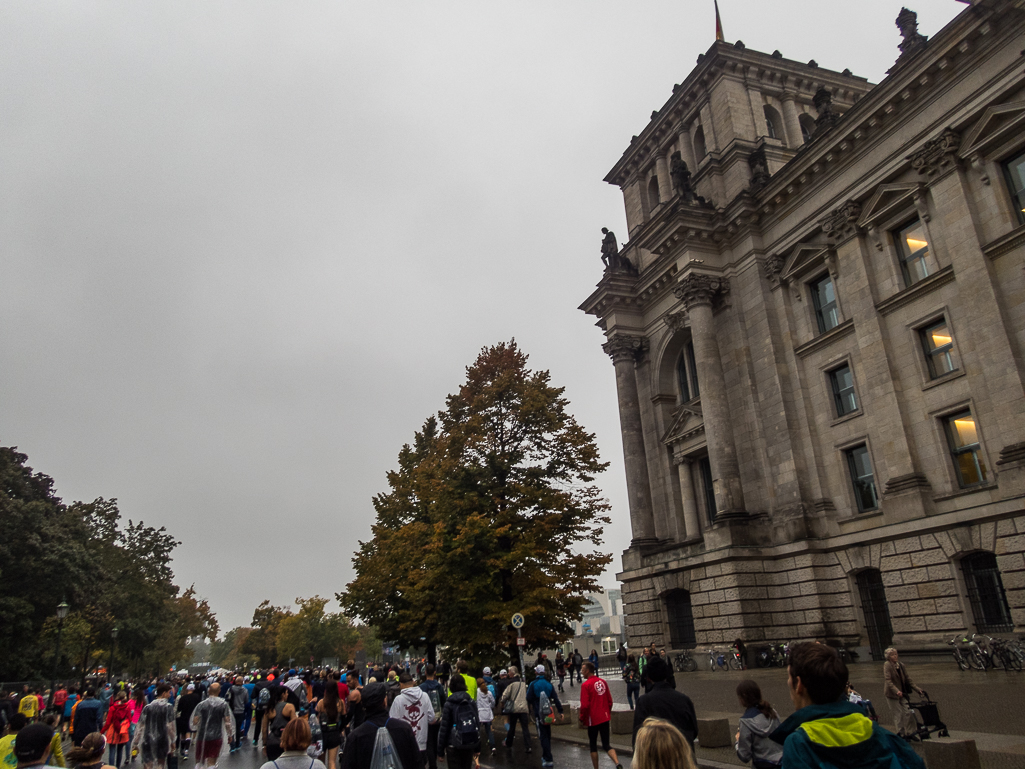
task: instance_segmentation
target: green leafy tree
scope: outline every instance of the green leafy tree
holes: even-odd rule
[[[280,620],[277,636],[278,655],[283,659],[289,658],[306,664],[307,660],[317,662],[326,657],[347,658],[355,649],[359,641],[359,634],[346,617],[339,613],[329,613],[325,611],[329,599],[315,596],[307,599],[296,598],[299,611]]]
[[[210,661],[216,665],[231,670],[241,669],[245,666],[254,667],[258,665],[258,659],[255,655],[243,653],[242,648],[248,636],[255,631],[250,627],[236,627],[226,632],[224,638],[213,642],[210,649]]]
[[[597,580],[612,557],[598,552],[609,507],[592,481],[607,465],[601,462],[593,434],[587,433],[569,413],[563,389],[551,386],[549,372],[528,370],[527,357],[513,341],[482,350],[457,393],[448,397],[446,407],[399,454],[399,470],[388,475],[391,491],[373,500],[378,514],[371,539],[354,557],[356,577],[339,597],[345,607],[405,647],[441,641],[473,657],[503,647],[516,659],[515,633],[508,624],[512,612],[520,611],[528,619],[524,632],[531,648],[548,647],[572,635],[571,622],[582,614],[586,594],[600,589]]]
[[[254,630],[243,639],[239,653],[254,657],[260,667],[268,668],[280,661],[277,649],[278,629],[282,620],[292,614],[291,610],[286,607],[274,607],[269,601],[265,600],[255,609],[251,625]]]

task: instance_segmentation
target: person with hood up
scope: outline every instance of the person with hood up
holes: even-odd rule
[[[360,689],[360,700],[366,712],[366,720],[351,732],[346,742],[340,761],[340,769],[369,769],[373,756],[377,732],[382,727],[386,728],[395,748],[395,752],[404,769],[418,769],[422,767],[418,743],[411,727],[406,722],[389,716],[386,703],[387,685],[382,682],[374,682]]]
[[[170,685],[164,683],[155,688],[156,697],[142,711],[132,746],[134,750],[138,750],[145,768],[150,769],[155,765],[163,767],[176,742],[176,733],[174,717],[174,708],[170,701],[172,690]]]
[[[108,762],[115,767],[120,767],[126,751],[129,743],[129,734],[131,723],[131,709],[128,703],[127,693],[122,690],[117,693],[108,711],[103,729],[109,749]]]
[[[528,687],[526,696],[529,707],[533,710],[542,754],[541,766],[546,768],[554,766],[553,757],[551,751],[551,724],[546,721],[550,716],[554,722],[554,712],[558,712],[560,722],[564,718],[563,707],[548,677],[546,670],[542,664],[535,667],[536,677]],[[543,712],[542,705],[542,696],[547,699],[548,712]]]
[[[175,707],[177,738],[182,758],[188,758],[188,752],[190,745],[190,733],[191,716],[201,700],[201,696],[196,690],[195,684],[190,683],[185,686],[184,691],[177,699]]]
[[[197,767],[204,765],[212,766],[216,764],[220,756],[226,753],[235,732],[235,725],[231,709],[228,704],[220,695],[220,684],[215,682],[208,687],[208,697],[198,704],[193,713],[189,729],[195,733],[195,751],[194,756]]]
[[[391,718],[404,721],[410,725],[416,738],[422,761],[422,765],[426,763],[429,725],[439,718],[434,709],[429,696],[424,690],[417,686],[409,673],[403,671],[398,678],[400,690],[391,703],[389,714]]]
[[[497,752],[494,734],[492,729],[494,718],[495,697],[491,687],[487,684],[485,678],[479,679],[476,699],[479,720],[484,729],[486,738],[493,756]]]
[[[791,647],[788,669],[788,687],[791,699],[797,710],[770,735],[771,739],[783,746],[783,766],[787,769],[817,769],[823,766],[830,766],[836,769],[925,769],[925,763],[904,740],[871,721],[859,705],[848,702],[844,695],[848,674],[847,667],[832,647],[816,643],[801,643]]]
[[[459,674],[450,679],[450,694],[444,705],[439,733],[438,745],[439,759],[447,757],[449,769],[472,769],[481,747],[479,731],[480,725],[477,704],[466,690],[466,681]]]
[[[670,672],[668,664],[656,655],[649,662],[645,670],[645,682],[650,684],[648,692],[637,699],[633,725],[633,741],[635,741],[639,729],[647,718],[652,717],[663,719],[674,725],[684,735],[693,752],[693,743],[698,734],[697,720],[693,703],[688,696],[672,688],[667,681]]]
[[[751,762],[755,769],[777,769],[781,766],[783,751],[781,746],[768,737],[780,726],[780,720],[777,713],[768,702],[763,699],[759,685],[754,681],[749,679],[739,682],[736,691],[739,702],[746,709],[741,718],[738,731],[735,737],[735,747],[739,760],[745,763]]]
[[[246,718],[246,714],[250,709],[250,698],[249,691],[245,688],[242,676],[236,676],[234,683],[226,694],[225,700],[230,706],[235,724],[236,730],[230,752],[235,754],[241,747],[242,740],[245,735],[243,728]]]

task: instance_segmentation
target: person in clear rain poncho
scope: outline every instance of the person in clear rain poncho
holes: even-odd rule
[[[235,730],[234,720],[231,709],[227,702],[219,696],[221,686],[217,683],[212,683],[208,690],[208,697],[196,706],[191,719],[191,729],[194,733],[194,756],[197,766],[214,766],[220,756],[228,753]]]
[[[176,739],[174,707],[170,700],[172,689],[170,685],[162,683],[156,687],[154,700],[142,709],[132,745],[133,750],[138,750],[145,769],[153,769],[154,764],[163,767],[169,754],[173,751]]]

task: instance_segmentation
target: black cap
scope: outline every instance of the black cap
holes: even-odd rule
[[[361,690],[361,701],[368,711],[380,707],[384,707],[388,689],[386,684],[379,682],[375,682],[368,685]]]
[[[21,729],[17,734],[15,740],[14,753],[20,763],[29,763],[41,761],[51,743],[55,731],[44,724],[36,723]]]

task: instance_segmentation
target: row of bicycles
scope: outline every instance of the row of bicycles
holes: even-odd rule
[[[1025,664],[1025,643],[1018,639],[1010,640],[999,639],[984,635],[974,634],[970,637],[966,636],[956,637],[947,642],[952,649],[955,662],[961,670],[969,670],[986,671],[990,669],[1002,669],[1006,671],[1022,671]]]
[[[740,652],[735,648],[725,649],[714,648],[705,650],[708,655],[708,662],[710,671],[724,670],[741,670],[747,668]],[[673,657],[673,667],[678,672],[695,672],[700,664],[694,658],[690,650],[684,650]]]

